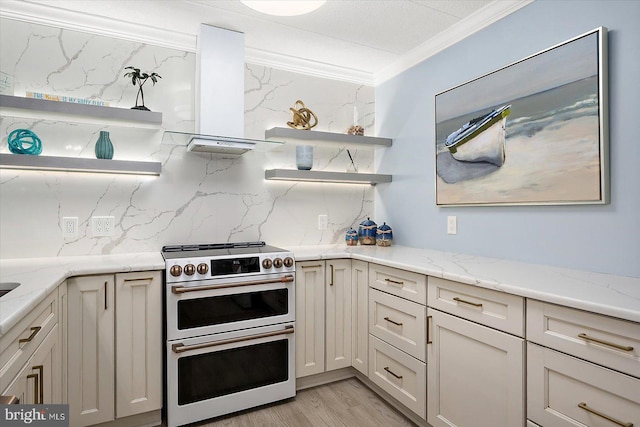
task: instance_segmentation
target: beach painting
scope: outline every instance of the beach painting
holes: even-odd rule
[[[608,182],[606,88],[606,28],[601,27],[488,74],[435,95],[436,135],[436,205],[443,206],[566,204],[608,204]]]

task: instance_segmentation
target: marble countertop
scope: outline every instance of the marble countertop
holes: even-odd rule
[[[0,282],[17,282],[22,285],[0,298],[0,336],[4,335],[15,324],[68,277],[85,275],[139,271],[161,270],[165,268],[165,262],[160,252],[106,255],[16,259],[0,260]]]
[[[340,244],[336,245],[287,247],[295,253],[296,261],[325,259],[348,258],[371,262],[517,295],[585,310],[632,321],[640,322],[640,278],[609,275],[585,271],[424,249],[395,246],[390,247],[362,246],[350,247]],[[0,260],[0,282],[20,282],[21,286],[0,298],[0,336],[5,333],[61,283],[68,277],[97,274],[137,271],[162,270],[166,265],[160,252],[146,253]]]

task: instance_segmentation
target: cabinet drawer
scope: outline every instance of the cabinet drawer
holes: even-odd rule
[[[51,293],[6,334],[1,337],[0,342],[0,390],[5,389],[10,381],[16,376],[22,367],[58,321],[57,289]]]
[[[429,281],[428,296],[429,306],[484,325],[519,336],[524,338],[524,298],[509,294],[469,285],[430,276]]]
[[[374,335],[416,358],[425,361],[426,322],[426,307],[416,303],[370,288],[369,293],[369,332]]]
[[[546,427],[585,426],[603,427],[640,425],[640,380],[535,344],[528,343],[527,350],[528,418],[537,423]]]
[[[593,313],[528,299],[527,306],[527,339],[531,341],[605,366],[640,378],[640,324]]]
[[[375,264],[369,264],[369,274],[370,286],[377,289],[405,298],[420,304],[426,305],[426,291],[427,279],[425,275],[420,274]]]
[[[426,419],[426,364],[369,334],[369,379],[422,418]]]

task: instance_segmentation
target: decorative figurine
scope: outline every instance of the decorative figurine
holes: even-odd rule
[[[358,232],[359,241],[361,245],[376,245],[376,236],[377,226],[375,222],[367,218],[368,219],[362,222],[361,221]]]
[[[139,110],[150,111],[144,104],[143,86],[150,78],[154,86],[157,81],[161,76],[154,72],[150,74],[146,73],[141,73],[141,70],[132,66],[129,66],[124,68],[131,71],[127,72],[124,76],[125,77],[131,78],[132,85],[139,85],[138,91],[136,97],[136,105],[130,109],[135,109]],[[140,106],[138,103],[139,98],[141,98],[142,103]]]
[[[383,225],[377,228],[377,233],[376,242],[378,246],[391,246],[393,238],[392,228],[384,222]]]
[[[309,130],[317,125],[318,121],[317,116],[309,109],[305,105],[301,100],[297,100],[294,106],[289,109],[293,114],[293,121],[287,122],[287,125],[292,128],[297,129]]]
[[[356,246],[358,243],[358,235],[357,231],[352,228],[348,228],[350,229],[346,232],[345,240],[347,245],[350,246]]]

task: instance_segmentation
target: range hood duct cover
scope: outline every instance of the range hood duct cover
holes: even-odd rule
[[[201,24],[197,40],[196,63],[195,123],[196,131],[200,136],[194,137],[188,146],[189,151],[211,152],[238,155],[254,148],[256,142],[244,139],[244,33]]]

